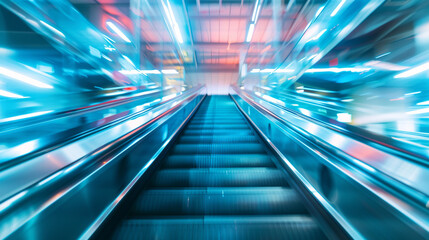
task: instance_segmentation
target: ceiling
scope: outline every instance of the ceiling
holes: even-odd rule
[[[255,0],[180,0],[175,2],[177,9],[183,10],[182,17],[186,26],[181,29],[185,36],[186,51],[181,52],[170,33],[160,11],[147,11],[142,14],[140,23],[141,37],[141,49],[154,66],[174,66],[184,64],[187,72],[210,73],[206,76],[198,74],[203,82],[206,78],[212,79],[213,73],[223,72],[222,80],[231,83],[238,79],[239,66],[241,61],[251,67],[272,63],[277,49],[272,44],[275,40],[272,8],[271,1],[264,1],[262,6],[252,39],[250,43],[246,42],[246,35],[255,5]],[[130,13],[130,0],[70,0],[94,25],[99,24],[99,14],[95,14],[97,9],[116,16],[118,21],[128,28],[132,28]],[[304,18],[297,19],[294,13],[299,9],[289,9],[286,15],[285,4],[281,1],[280,18],[284,27],[292,21],[303,22],[293,29],[285,28],[279,32],[276,44],[280,44],[292,36],[290,31],[301,31],[307,24]],[[160,1],[145,1],[155,3]],[[175,9],[175,14],[179,15]],[[191,60],[186,61],[186,57]],[[235,74],[225,74],[229,72]]]

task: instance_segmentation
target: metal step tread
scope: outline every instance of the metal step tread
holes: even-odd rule
[[[232,136],[225,137],[223,136],[203,135],[197,136],[193,135],[195,136],[183,136],[179,138],[178,143],[178,144],[187,143],[220,143],[224,144],[241,143],[257,143],[258,139],[254,136],[252,135],[248,136],[244,135]]]
[[[166,160],[164,167],[167,168],[217,168],[221,167],[225,168],[238,167],[274,167],[274,164],[271,159],[269,155],[265,154],[211,154],[184,154],[182,155],[169,155]]]
[[[153,217],[149,219],[130,219],[123,221],[111,239],[210,239],[229,239],[286,239],[303,240],[326,239],[323,233],[318,227],[317,223],[309,216],[296,215],[272,216],[267,216],[203,216],[192,218],[182,218],[178,217],[174,218],[162,218]]]
[[[293,189],[281,187],[255,187],[253,188],[195,188],[173,189],[150,189],[143,192],[136,200],[132,209],[131,216],[152,215],[247,215],[264,215],[271,214],[275,215],[284,214],[306,214],[307,212],[298,195]]]
[[[245,143],[225,144],[221,144],[213,143],[215,144],[195,143],[196,144],[188,143],[183,143],[175,145],[172,151],[172,154],[226,154],[245,153],[250,154],[254,153],[258,153],[262,154],[267,152],[262,145],[258,143]]]
[[[191,169],[163,169],[156,172],[149,182],[149,186],[156,187],[232,187],[261,186],[287,186],[287,183],[284,179],[283,173],[279,170],[274,168],[195,168]]]

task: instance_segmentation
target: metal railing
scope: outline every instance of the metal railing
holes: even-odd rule
[[[231,93],[237,103],[279,155],[288,170],[314,199],[318,201],[350,234],[354,238],[374,238],[380,236],[398,237],[405,233],[417,238],[427,236],[429,228],[429,213],[428,208],[429,198],[427,184],[429,176],[429,169],[423,164],[390,154],[354,138],[335,127],[328,128],[326,124],[312,118],[273,104],[249,92],[233,87]],[[395,228],[388,233],[383,225],[374,225],[373,219],[379,219],[381,224],[387,218],[390,226]]]
[[[89,231],[87,226],[92,226],[97,219],[123,197],[125,187],[131,183],[150,166],[168,142],[173,138],[189,116],[196,108],[202,100],[205,88],[201,86],[134,114],[125,120],[120,122],[115,125],[55,150],[7,169],[0,173],[0,189],[2,189],[0,204],[0,239],[9,236],[20,236],[26,231],[24,225],[37,228],[37,232],[47,234],[32,236],[36,238],[45,238],[54,232],[60,235],[77,237]],[[76,217],[74,226],[67,226],[69,232],[59,233],[64,227],[55,229],[56,224],[61,224],[61,219],[72,217]],[[142,143],[146,144],[138,159],[123,157],[132,149]],[[121,172],[126,175],[120,178],[114,177]],[[77,205],[79,209],[73,212]],[[86,199],[91,194],[90,200]]]

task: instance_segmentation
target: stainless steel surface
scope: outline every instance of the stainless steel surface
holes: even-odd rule
[[[77,106],[71,108],[70,104],[65,104],[66,108],[61,111],[56,111],[57,108],[51,104],[42,104],[44,107],[51,106],[52,110],[48,111],[44,111],[44,114],[29,116],[8,121],[6,117],[4,123],[0,123],[0,168],[4,168],[22,160],[21,159],[37,155],[48,147],[50,151],[58,145],[63,145],[90,132],[99,130],[125,118],[156,105],[162,104],[168,97],[172,97],[182,94],[170,88],[160,89],[153,89],[145,91],[129,96],[123,96],[119,98],[110,98],[104,99],[96,93],[96,97],[89,97],[83,102],[75,100]],[[59,101],[59,106],[64,102]]]
[[[139,172],[140,176],[149,167],[160,148],[169,141],[178,128],[189,115],[201,99],[203,88],[199,88],[172,99],[123,123],[90,136],[62,149],[62,154],[49,153],[44,156],[26,162],[6,171],[10,175],[3,175],[2,183],[7,191],[4,196],[10,196],[0,203],[1,218],[0,222],[1,238],[8,236],[19,238],[30,234],[31,238],[44,239],[64,234],[69,237],[82,235],[86,228],[92,224],[109,205],[114,205],[121,199],[120,194],[127,185],[132,186],[132,180]],[[13,189],[4,183],[12,183],[6,177],[15,178],[22,174],[23,181],[17,182]],[[130,152],[131,147],[137,144],[143,146],[143,151]],[[65,224],[69,219],[80,219],[73,224]],[[34,165],[27,168],[21,165]],[[45,165],[38,161],[45,161]],[[66,226],[67,231],[63,231]],[[57,214],[61,215],[60,219]]]
[[[397,157],[393,156],[394,161],[398,161],[405,166],[410,166],[407,170],[400,168],[403,172],[402,178],[397,177],[398,172],[383,173],[379,168],[383,170],[396,167],[388,164],[391,156],[339,133],[322,127],[305,117],[294,114],[251,95],[235,87],[232,93],[238,104],[260,130],[261,132],[282,157],[287,168],[324,207],[355,238],[403,238],[413,236],[412,238],[428,238],[429,222],[425,180],[427,168]],[[383,221],[384,225],[374,224],[373,221]]]

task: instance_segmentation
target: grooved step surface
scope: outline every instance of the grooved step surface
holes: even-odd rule
[[[228,217],[208,216],[197,218],[188,218],[184,219],[180,218],[169,219],[165,219],[153,217],[152,219],[131,219],[123,221],[114,235],[112,239],[173,239],[177,240],[204,239],[208,240],[253,239],[263,240],[274,239],[310,240],[319,239],[325,239],[323,233],[318,227],[316,222],[310,217],[298,215],[288,215],[286,216],[263,216],[265,217],[234,216]]]
[[[226,138],[225,137],[217,136],[203,136],[199,135],[201,136],[184,136],[179,139],[178,144],[191,143],[193,144],[198,143],[216,143],[214,144],[220,143],[225,144],[246,143],[256,143],[258,142],[256,137],[254,136],[238,135],[240,136],[230,136]]]
[[[203,128],[205,129],[188,129],[184,130],[183,134],[186,135],[235,135],[233,136],[242,135],[253,135],[252,131],[249,129],[209,129]]]
[[[202,168],[200,169],[164,169],[157,172],[151,180],[150,185],[153,187],[219,187],[223,186],[228,187],[238,187],[261,186],[288,186],[281,171],[276,169],[268,168]]]
[[[208,128],[215,129],[248,129],[248,128],[247,124],[190,124],[188,127],[188,129],[196,129],[196,130]]]
[[[212,153],[221,154],[241,154],[246,153],[250,154],[254,153],[258,153],[262,154],[265,153],[265,150],[261,144],[257,143],[245,143],[223,144],[210,144],[197,143],[193,144],[177,144],[174,148],[171,154],[208,154]]]
[[[193,154],[189,154],[185,155],[171,155],[166,159],[165,168],[221,168],[244,167],[274,167],[274,163],[273,163],[268,155],[262,154],[239,154],[229,155]]]
[[[295,190],[289,187],[283,172],[277,169],[268,152],[228,96],[213,96],[207,98],[201,105],[163,161],[161,168],[155,172],[147,182],[144,189],[136,199],[128,213],[113,233],[112,239],[182,239],[186,240],[195,239],[221,240],[238,239],[294,239],[301,240],[326,239],[324,234],[304,207],[302,199]]]
[[[147,215],[161,214],[166,215],[255,215],[278,214],[306,214],[306,210],[302,204],[300,199],[295,191],[289,188],[273,187],[269,187],[259,188],[256,187],[252,188],[213,188],[197,189],[193,188],[185,189],[172,189],[162,190],[157,189],[145,191],[137,200],[131,213],[132,217]]]

